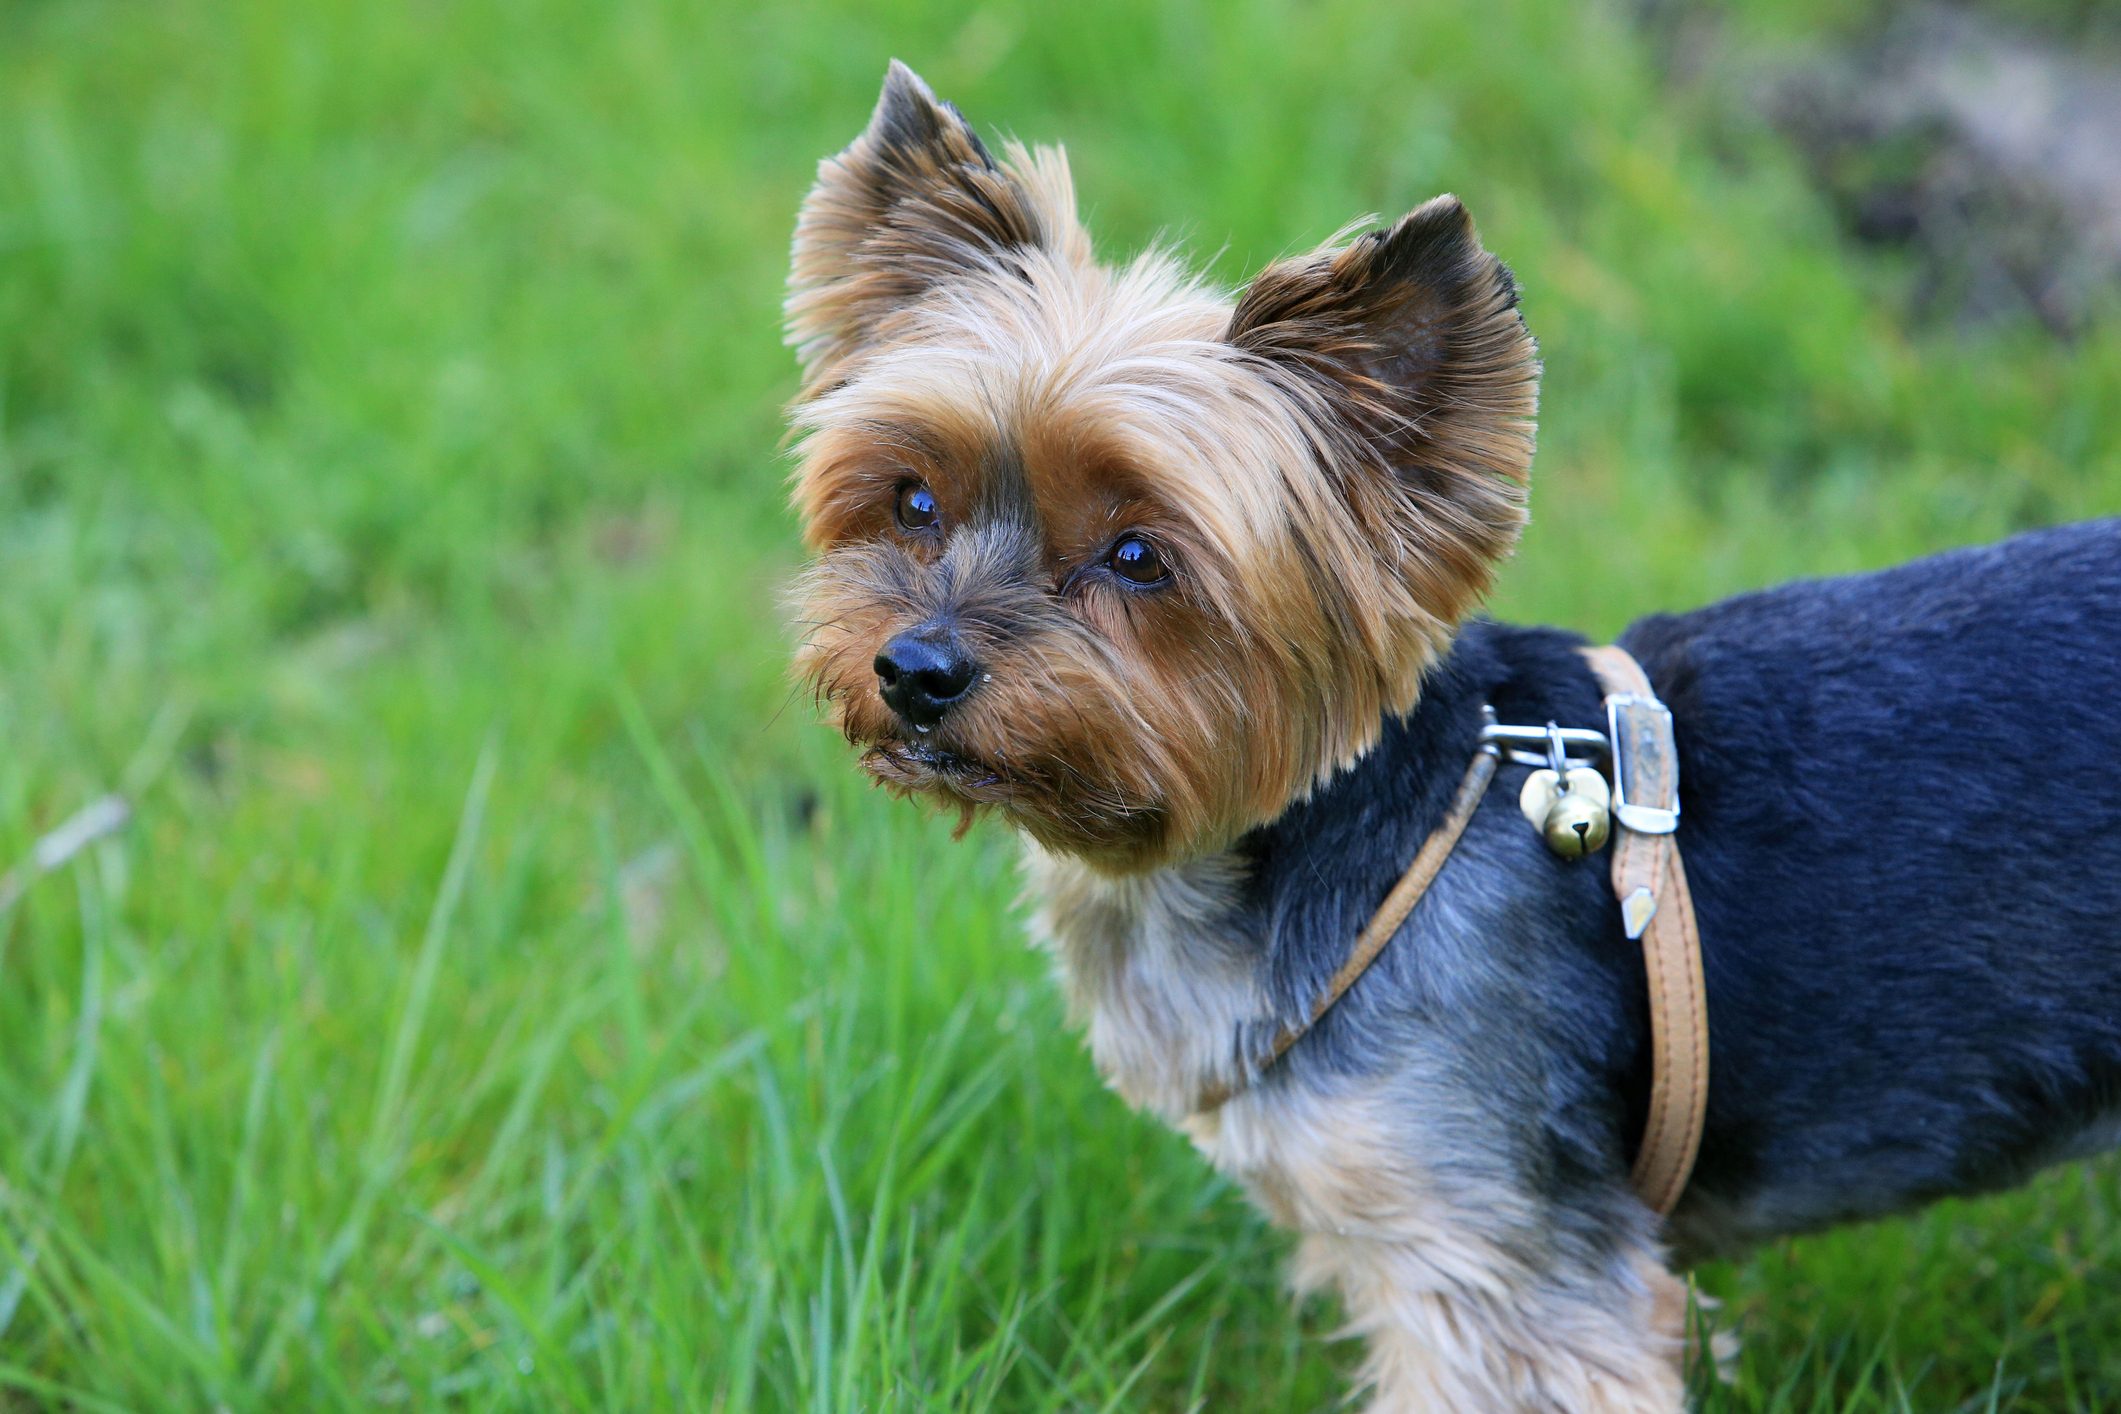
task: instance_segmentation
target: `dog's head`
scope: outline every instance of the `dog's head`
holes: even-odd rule
[[[1063,153],[1005,144],[998,157],[906,67],[893,64],[868,130],[822,167],[797,223],[787,321],[805,378],[792,420],[802,439],[794,497],[817,560],[801,584],[799,667],[879,782],[965,807],[993,806],[1048,847],[1124,872],[1217,846],[1266,819],[1373,744],[1386,717],[1413,704],[1423,672],[1479,597],[1523,524],[1539,370],[1508,271],[1482,248],[1460,203],[1440,196],[1391,225],[1267,267],[1235,300],[1198,281],[1162,251],[1100,265],[1079,222]]]

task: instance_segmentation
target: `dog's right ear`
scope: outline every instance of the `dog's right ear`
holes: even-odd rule
[[[912,70],[893,59],[869,127],[846,150],[821,162],[817,182],[803,203],[795,235],[786,316],[788,342],[798,350],[807,396],[831,381],[842,362],[873,341],[890,318],[937,284],[968,271],[1017,268],[1014,254],[1048,241],[1048,217],[1011,170],[997,164],[954,106],[940,100]]]

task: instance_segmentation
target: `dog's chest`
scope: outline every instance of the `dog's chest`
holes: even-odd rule
[[[1346,1206],[1324,1196],[1362,1183],[1379,1150],[1373,1118],[1338,1115],[1345,1105],[1304,1088],[1284,1085],[1244,1092],[1217,1113],[1195,1114],[1197,1096],[1237,1078],[1239,1037],[1269,1014],[1257,977],[1265,940],[1250,932],[1237,902],[1242,866],[1231,856],[1218,856],[1144,876],[1113,880],[1032,847],[1027,861],[1035,937],[1054,954],[1074,1018],[1084,1027],[1097,1069],[1123,1098],[1181,1128],[1219,1169],[1246,1184],[1275,1219],[1294,1225],[1346,1221]]]
[[[1321,1086],[1284,1071],[1274,1084],[1245,1086],[1221,1108],[1196,1113],[1196,1098],[1208,1088],[1238,1080],[1239,1038],[1269,1018],[1269,1001],[1258,980],[1268,944],[1238,896],[1245,879],[1239,861],[1227,855],[1136,878],[1112,880],[1033,846],[1027,861],[1035,936],[1054,953],[1061,981],[1102,1075],[1130,1104],[1155,1112],[1188,1136],[1215,1168],[1242,1184],[1265,1213],[1283,1227],[1328,1238],[1418,1243],[1438,1261],[1456,1261],[1466,1240],[1481,1239],[1493,1222],[1435,1174],[1427,1160],[1442,1132],[1458,1136],[1450,1148],[1463,1187],[1491,1197],[1507,1184],[1502,1157],[1465,1124],[1432,1058],[1411,1049],[1398,1063],[1373,1075]]]
[[[1196,1096],[1236,1075],[1239,1036],[1268,1012],[1257,978],[1263,941],[1249,930],[1237,902],[1243,867],[1232,855],[1216,855],[1145,875],[1113,878],[1030,845],[1026,863],[1034,938],[1053,954],[1073,1019],[1083,1027],[1100,1074],[1130,1103],[1175,1123],[1193,1110]]]

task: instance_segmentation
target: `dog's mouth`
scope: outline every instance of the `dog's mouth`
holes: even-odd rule
[[[871,743],[861,762],[880,782],[904,790],[936,790],[970,804],[999,804],[1010,797],[1006,776],[999,768],[964,752],[947,749],[929,742],[886,739]]]
[[[1162,808],[1145,804],[1128,806],[1108,796],[1070,799],[1053,795],[1047,774],[1035,762],[1016,769],[969,752],[953,739],[950,744],[893,734],[861,738],[861,764],[873,781],[898,795],[927,798],[960,815],[954,837],[961,838],[980,811],[990,807],[1048,847],[1121,859],[1131,857],[1147,843],[1160,837],[1166,818]]]

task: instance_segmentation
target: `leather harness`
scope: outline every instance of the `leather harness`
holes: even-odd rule
[[[1693,1169],[1705,1122],[1709,1067],[1706,994],[1697,923],[1674,833],[1678,817],[1678,764],[1670,717],[1636,660],[1618,645],[1582,650],[1606,694],[1614,781],[1612,883],[1628,938],[1642,942],[1649,997],[1652,1081],[1646,1124],[1629,1182],[1643,1202],[1662,1216],[1673,1211]],[[1217,1087],[1200,1097],[1196,1112],[1213,1111],[1274,1065],[1363,975],[1434,882],[1477,809],[1501,763],[1501,751],[1485,741],[1466,771],[1442,823],[1430,834],[1303,1019],[1284,1026],[1245,1079]]]

